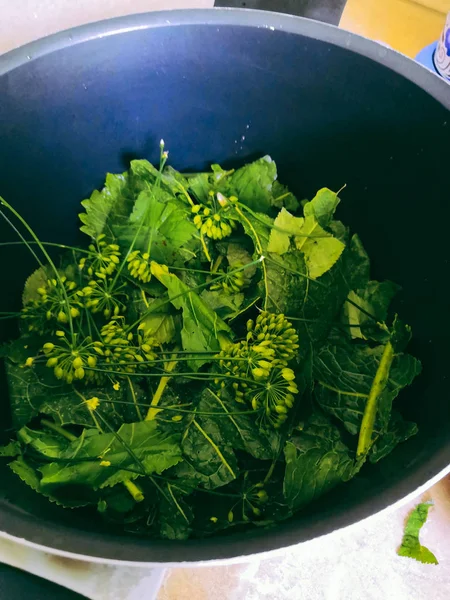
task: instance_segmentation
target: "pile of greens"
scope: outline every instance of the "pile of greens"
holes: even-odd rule
[[[39,267],[25,282],[22,311],[18,314],[20,337],[3,346],[15,436],[0,452],[20,479],[53,502],[68,508],[88,507],[117,528],[148,536],[175,539],[211,535],[226,529],[270,525],[287,517],[336,486],[353,478],[367,462],[377,462],[417,431],[416,424],[404,421],[392,402],[420,371],[420,362],[404,352],[411,330],[397,318],[388,318],[389,305],[398,288],[394,283],[370,280],[369,259],[358,237],[333,216],[340,201],[336,193],[322,188],[311,201],[300,202],[277,179],[276,164],[267,156],[234,171],[213,164],[211,172],[183,175],[166,164],[168,155],[161,141],[160,167],[156,168],[145,160],[132,161],[130,170],[120,175],[108,174],[104,188],[82,202],[81,229],[90,239],[83,248],[44,243],[6,200],[1,200],[2,216],[16,220],[21,239],[36,259]],[[55,246],[63,250],[57,261],[52,258]]]

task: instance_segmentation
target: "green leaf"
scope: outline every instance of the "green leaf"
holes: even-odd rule
[[[287,442],[284,451],[286,462],[286,468],[283,486],[283,493],[289,507],[294,510],[301,508],[324,494],[338,484],[351,478],[354,471],[354,462],[350,457],[348,449],[342,441],[338,429],[323,415],[316,413],[310,417],[301,433]]]
[[[27,485],[36,492],[45,496],[49,501],[65,508],[74,508],[86,506],[92,503],[90,499],[66,499],[64,500],[58,499],[46,493],[42,489],[40,483],[40,478],[38,473],[30,464],[26,462],[24,458],[20,456],[13,461],[8,465],[11,470]]]
[[[309,202],[304,205],[304,216],[307,217],[313,216],[321,227],[327,227],[331,224],[332,219],[340,200],[335,192],[333,192],[327,188],[323,188],[317,192],[316,196]]]
[[[46,399],[50,391],[49,387],[45,385],[38,375],[35,368],[24,368],[7,360],[5,363],[8,385],[9,395],[9,400],[12,416],[13,424],[16,429],[29,422],[33,417],[37,415],[41,406]]]
[[[273,199],[272,201],[272,205],[280,209],[284,206],[288,211],[295,212],[299,208],[300,204],[295,196],[291,193],[287,187],[279,183],[278,180],[273,183],[272,190]]]
[[[321,227],[313,216],[306,217],[302,226],[294,237],[297,249],[301,250],[305,256],[306,263],[309,277],[316,279],[331,269],[341,255],[345,247],[343,243],[328,233]]]
[[[340,420],[349,433],[355,435],[359,432],[364,411],[370,391],[384,351],[384,346],[371,347],[367,345],[341,339],[333,343],[327,343],[316,353],[314,363],[314,376],[316,380],[316,384],[314,392],[316,400],[325,412]],[[411,383],[421,370],[420,361],[407,354],[400,354],[395,356],[389,374],[387,384],[378,400],[378,411],[374,433],[379,434],[387,430],[391,414],[392,403],[402,389]]]
[[[101,191],[95,190],[92,194],[90,198],[81,202],[85,212],[78,215],[82,224],[80,230],[92,238],[97,238],[100,234],[104,233],[112,238],[112,231],[111,226],[118,223],[124,222],[130,213],[134,198],[134,193],[132,177],[127,173],[116,175],[107,173],[105,186]]]
[[[227,484],[236,479],[239,473],[237,462],[233,447],[232,441],[224,437],[219,426],[213,417],[197,415],[190,423],[182,439],[183,454],[187,462],[186,468],[182,467],[182,472],[186,472],[187,479],[195,483],[201,483],[206,489],[213,489]]]
[[[280,435],[275,431],[263,432],[256,423],[256,414],[246,414],[240,415],[236,413],[248,410],[244,405],[237,403],[229,398],[222,399],[215,393],[207,388],[202,394],[201,400],[198,406],[199,410],[206,412],[218,413],[218,417],[212,416],[208,417],[215,421],[219,428],[224,439],[231,444],[233,448],[245,451],[254,457],[261,460],[269,460],[275,458],[278,452]]]
[[[332,268],[343,252],[345,245],[339,240],[323,229],[313,215],[302,218],[295,217],[283,208],[275,219],[268,246],[268,251],[282,255],[289,251],[292,239],[295,243],[296,248],[304,253],[309,278],[316,279]]]
[[[57,425],[63,426],[71,424],[94,428],[96,424],[91,412],[74,391],[72,386],[63,386],[60,391],[48,394],[39,407],[39,412],[51,416]],[[127,387],[124,381],[122,385],[121,390],[117,392],[112,389],[98,388],[89,388],[89,397],[100,397],[102,405],[102,413],[107,419],[111,426],[119,426],[123,421],[121,408],[121,404],[115,404],[116,400],[120,402],[127,399]]]
[[[381,342],[387,340],[389,336],[388,332],[381,328],[378,323],[382,324],[386,322],[388,314],[388,310],[392,300],[401,287],[389,281],[380,282],[376,281],[369,281],[365,287],[349,293],[348,298],[343,307],[343,311],[342,320],[344,324],[349,326],[349,332],[353,338],[368,339]]]
[[[222,291],[214,291],[204,290],[200,296],[201,300],[222,319],[228,319],[233,318],[239,314],[240,314],[240,310],[243,305],[245,297],[243,293],[238,293],[230,295]]]
[[[273,203],[273,195],[272,193],[273,185],[277,177],[277,170],[275,162],[268,156],[264,157],[237,170],[231,177],[229,181],[230,194],[237,196],[240,202],[255,211],[267,212],[270,207]]]
[[[146,332],[150,335],[161,345],[169,343],[173,341],[176,335],[177,327],[176,316],[172,313],[173,309],[167,301],[160,299],[148,299],[146,309],[149,309],[149,314],[142,319]]]
[[[155,420],[121,425],[116,437],[113,433],[100,433],[93,430],[87,430],[76,440],[68,445],[67,449],[60,453],[58,462],[51,463],[40,468],[42,475],[41,488],[44,492],[53,494],[60,488],[66,486],[85,486],[95,489],[114,485],[127,479],[133,479],[142,475],[158,474],[181,461],[181,453],[178,436],[165,434],[159,431]],[[111,464],[101,464],[103,460]],[[133,472],[125,469],[131,468]]]
[[[37,301],[42,297],[37,293],[37,289],[45,286],[47,282],[48,278],[48,274],[46,268],[40,267],[31,274],[26,280],[22,297],[22,302],[24,306],[33,301]]]
[[[13,458],[20,454],[21,449],[20,446],[19,442],[15,441],[12,441],[7,444],[3,446],[0,447],[0,457],[9,457]]]
[[[192,511],[185,501],[185,495],[181,489],[174,484],[167,484],[165,491],[165,495],[161,497],[159,511],[160,533],[161,538],[173,540],[187,540],[192,532],[191,523],[193,519]]]
[[[411,437],[417,434],[418,428],[416,424],[412,422],[405,421],[398,411],[393,410],[389,424],[386,432],[378,438],[375,441],[369,456],[369,461],[372,463],[376,463],[385,457],[399,444],[406,441]]]
[[[125,225],[119,225],[112,228],[120,244],[128,249],[134,241],[134,249],[149,253],[155,260],[170,264],[174,263],[178,250],[192,239],[197,234],[197,230],[190,217],[189,211],[185,204],[177,199],[174,195],[163,189],[156,187],[142,191],[137,198],[128,221]]]
[[[291,244],[291,237],[301,230],[304,223],[304,218],[295,217],[284,208],[282,208],[278,214],[273,224],[273,228],[271,229],[269,243],[267,248],[268,252],[274,253],[282,255],[289,251]]]
[[[21,443],[33,449],[41,455],[51,458],[58,458],[63,451],[67,449],[69,442],[61,436],[43,431],[36,431],[27,427],[23,427],[17,432],[17,436]]]
[[[409,515],[406,523],[402,543],[397,552],[399,556],[412,558],[425,564],[439,564],[436,556],[427,548],[421,545],[419,538],[420,531],[426,522],[431,503],[421,503],[416,506]]]
[[[220,350],[220,344],[218,340],[219,334],[232,335],[231,329],[216,313],[203,302],[201,298],[175,275],[168,272],[167,268],[152,262],[152,274],[168,289],[169,297],[174,307],[183,311],[183,327],[181,331],[183,350],[195,352],[216,352]],[[192,368],[196,370],[209,359],[200,360],[196,359],[189,363]]]

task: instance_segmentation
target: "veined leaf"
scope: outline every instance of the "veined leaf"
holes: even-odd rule
[[[131,210],[134,201],[135,193],[132,179],[128,173],[117,175],[107,173],[105,186],[101,191],[95,190],[89,199],[83,201],[81,204],[86,212],[78,214],[82,225],[80,230],[92,238],[97,238],[100,234],[104,233],[111,238],[112,231],[111,226],[118,223],[124,222]]]
[[[44,492],[41,487],[39,473],[29,464],[25,460],[21,455],[8,465],[11,470],[27,485],[33,489],[34,491],[47,497],[49,501],[65,508],[76,508],[86,506],[92,503],[92,501],[86,497],[83,499],[66,499],[64,500],[58,499]]]
[[[374,281],[369,281],[365,288],[350,292],[343,308],[342,320],[344,324],[349,326],[349,332],[353,338],[368,339],[381,342],[387,340],[389,336],[388,332],[381,328],[377,323],[384,323],[387,319],[389,306],[393,298],[399,290],[399,286],[389,281],[382,282]]]
[[[183,311],[183,326],[181,334],[183,349],[187,351],[200,352],[216,352],[220,350],[219,334],[232,335],[231,329],[212,309],[207,306],[195,292],[175,275],[170,273],[167,268],[153,262],[151,266],[152,274],[167,288],[170,299],[174,307]],[[197,359],[192,361],[191,367],[197,370],[202,364],[207,363],[208,359],[201,361]]]
[[[329,270],[337,262],[345,247],[343,243],[322,228],[312,213],[304,218],[295,217],[283,208],[274,222],[273,228],[270,234],[270,239],[267,250],[282,255],[289,251],[293,239],[295,247],[304,254],[309,278],[316,279]]]
[[[405,527],[402,543],[397,552],[400,556],[412,558],[425,564],[439,564],[436,557],[427,547],[420,545],[419,535],[421,530],[427,519],[429,510],[432,505],[431,503],[422,503],[417,505],[409,515]]]
[[[323,415],[316,413],[309,418],[303,430],[298,435],[287,442],[284,451],[286,462],[286,469],[283,487],[284,496],[290,509],[296,510],[304,506],[325,493],[340,483],[346,481],[352,477],[355,466],[348,449],[341,440],[339,430]]]
[[[340,200],[336,193],[327,188],[323,188],[317,192],[316,196],[309,202],[304,205],[304,216],[306,217],[313,216],[321,227],[328,227],[330,224],[337,207],[340,202]]]
[[[88,486],[95,489],[114,485],[127,479],[133,479],[142,475],[158,474],[182,460],[178,436],[165,434],[159,431],[156,421],[142,421],[135,423],[121,425],[116,437],[113,433],[102,433],[86,430],[82,436],[69,444],[65,450],[60,453],[58,462],[54,462],[41,467],[42,478],[40,482],[41,489],[45,493],[54,494],[63,486]]]
[[[324,411],[341,421],[349,433],[355,435],[359,432],[364,411],[374,379],[378,369],[384,350],[384,346],[378,346],[374,348],[364,344],[354,343],[341,339],[337,344],[326,344],[315,354],[314,369],[314,375],[316,382],[314,393],[317,401]],[[374,433],[379,435],[387,430],[391,414],[392,402],[403,388],[411,384],[413,380],[420,372],[421,366],[418,360],[407,354],[398,354],[394,358],[389,374],[387,383],[378,401],[378,407]]]
[[[246,407],[237,403],[229,398],[222,399],[210,389],[206,389],[202,394],[201,400],[198,406],[199,410],[211,413],[217,413],[218,416],[209,416],[209,419],[214,420],[218,426],[224,439],[236,449],[244,450],[256,458],[263,460],[269,460],[275,458],[278,452],[280,435],[275,431],[267,432],[262,432],[256,422],[256,414],[247,414],[239,415],[237,413],[246,411]]]
[[[185,473],[184,479],[190,480],[195,484],[201,483],[206,489],[213,489],[224,485],[236,479],[239,472],[232,441],[223,436],[221,429],[215,419],[209,416],[197,415],[190,423],[182,439],[183,454],[187,462],[186,466],[181,464],[181,472]]]
[[[197,234],[197,230],[189,216],[189,211],[185,204],[167,191],[157,187],[141,191],[135,203],[128,222],[114,226],[113,230],[121,245],[127,248],[134,242],[133,248],[150,254],[155,260],[170,264],[175,262],[177,251],[186,244]]]

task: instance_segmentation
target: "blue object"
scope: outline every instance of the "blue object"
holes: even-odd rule
[[[367,465],[359,476],[272,530],[259,529],[210,539],[181,542],[124,537],[104,527],[95,513],[62,510],[23,485],[5,465],[0,466],[0,530],[19,538],[67,552],[115,560],[169,562],[221,559],[268,551],[315,538],[365,518],[395,503],[448,470],[450,459],[450,415],[448,397],[450,318],[447,277],[450,259],[449,233],[450,209],[446,179],[449,170],[450,100],[447,83],[411,60],[376,43],[331,26],[304,19],[267,12],[216,9],[142,14],[90,25],[56,35],[0,57],[0,192],[28,221],[43,240],[77,243],[79,202],[104,181],[105,171],[121,172],[135,156],[158,160],[159,140],[164,137],[174,167],[191,172],[217,162],[231,168],[268,152],[277,162],[280,177],[301,199],[310,198],[322,186],[338,189],[347,184],[338,216],[360,235],[373,261],[373,278],[384,277],[403,285],[401,315],[414,329],[414,353],[424,361],[423,377],[401,397],[406,417],[419,423],[420,434],[375,466]],[[18,309],[24,278],[35,266],[23,247],[1,247],[1,311]],[[5,223],[0,222],[0,241],[18,239]],[[3,390],[1,423],[7,431],[7,394]]]
[[[420,51],[416,57],[416,61],[426,67],[433,72],[440,76],[439,72],[437,70],[434,64],[434,54],[437,47],[437,42],[433,42],[433,43],[429,45]]]

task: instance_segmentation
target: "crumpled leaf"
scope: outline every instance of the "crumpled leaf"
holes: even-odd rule
[[[411,437],[418,433],[418,428],[416,423],[405,421],[398,411],[393,410],[391,416],[388,427],[386,432],[376,439],[373,445],[369,456],[369,460],[371,463],[375,463],[381,460],[389,454],[397,445],[406,441]]]
[[[230,195],[234,195],[238,197],[239,201],[255,211],[267,212],[270,207],[273,203],[273,196],[272,192],[274,183],[277,178],[277,170],[275,162],[269,156],[266,156],[237,170],[229,179]]]
[[[113,433],[100,433],[94,430],[85,430],[79,438],[68,445],[66,449],[59,454],[58,461],[40,467],[42,475],[40,486],[45,493],[55,494],[63,486],[81,486],[96,489],[109,486],[144,475],[155,473],[159,474],[182,460],[179,442],[179,436],[166,434],[159,431],[156,421],[143,421],[135,423],[121,425],[116,437]],[[128,472],[127,467],[133,470]]]
[[[96,426],[92,413],[80,399],[71,386],[62,386],[59,392],[48,394],[39,406],[39,412],[52,417],[56,424],[62,426],[73,424],[88,427]],[[103,388],[91,388],[89,391],[89,397],[100,397],[102,404],[102,413],[108,420],[111,426],[119,426],[123,420],[122,416],[123,406],[119,403],[126,399],[127,392],[127,388],[124,383],[119,392],[112,389],[106,390]],[[118,405],[113,403],[119,401]]]
[[[20,456],[7,465],[22,481],[36,492],[45,496],[49,501],[65,508],[75,508],[87,506],[93,502],[87,496],[83,499],[58,499],[44,492],[41,487],[39,474],[30,464],[25,461],[24,457]]]
[[[245,406],[237,403],[229,398],[222,399],[215,393],[207,388],[202,394],[201,400],[198,406],[199,410],[212,413],[218,413],[218,416],[210,416],[209,418],[217,423],[223,437],[228,442],[232,444],[233,448],[246,451],[252,456],[261,460],[269,460],[275,458],[278,452],[280,435],[275,431],[263,432],[256,423],[256,414],[246,414],[240,415],[235,413],[244,412],[248,410]],[[228,418],[223,415],[229,414]]]
[[[96,238],[103,233],[110,238],[113,237],[111,225],[123,222],[129,216],[134,199],[133,178],[127,173],[116,175],[108,173],[106,177],[105,187],[100,191],[94,190],[90,198],[80,202],[86,212],[78,214],[82,225],[79,229],[92,238]]]
[[[233,318],[240,313],[240,310],[243,304],[245,297],[243,293],[227,294],[222,291],[215,291],[204,290],[200,296],[201,300],[223,320]]]
[[[195,352],[216,352],[220,350],[220,344],[218,340],[219,334],[232,335],[231,329],[212,309],[207,306],[195,292],[175,275],[169,272],[167,268],[152,261],[151,269],[153,275],[167,288],[172,305],[183,311],[183,327],[181,331],[183,350]],[[196,370],[203,364],[208,363],[208,358],[200,360],[197,358],[189,363],[192,368]]]
[[[189,216],[189,211],[185,204],[164,189],[154,187],[142,191],[137,198],[128,221],[124,224],[114,226],[113,230],[119,242],[123,247],[128,248],[134,242],[133,248],[144,253],[148,252],[155,260],[169,264],[174,264],[176,257],[177,251],[197,234],[197,230]]]
[[[29,422],[32,418],[38,414],[41,406],[45,401],[50,391],[48,387],[40,378],[34,368],[24,368],[7,360],[5,364],[7,376],[9,395],[9,400],[13,422],[13,426],[17,429]]]
[[[22,302],[24,306],[33,301],[38,300],[41,298],[37,291],[37,289],[46,285],[48,278],[48,274],[46,269],[42,267],[38,267],[26,280],[22,297]]]
[[[145,312],[149,311],[142,320],[146,332],[157,341],[161,345],[169,343],[173,341],[176,335],[177,327],[177,322],[176,315],[173,314],[173,309],[167,301],[162,299],[148,299],[143,310]]]
[[[316,382],[314,393],[316,400],[324,411],[341,421],[349,433],[355,435],[359,432],[365,405],[384,350],[382,345],[373,348],[365,344],[352,343],[342,338],[334,343],[325,344],[315,355],[314,366],[314,375]],[[408,354],[398,354],[394,358],[390,371],[388,382],[379,399],[374,433],[379,434],[386,431],[391,416],[392,402],[404,387],[409,386],[421,370],[420,361]]]
[[[400,290],[400,286],[389,281],[380,282],[376,281],[369,281],[365,288],[350,292],[346,301],[343,307],[342,322],[349,327],[350,334],[353,338],[366,339],[382,342],[388,340],[389,334],[386,330],[381,328],[378,323],[384,324],[387,319],[389,307],[393,298]]]
[[[283,255],[290,249],[292,239],[296,248],[304,254],[309,278],[316,279],[332,268],[343,252],[345,245],[321,227],[313,214],[302,218],[295,217],[283,208],[275,220],[268,246],[268,251]]]
[[[425,564],[439,564],[435,555],[427,548],[420,544],[419,535],[421,530],[427,519],[429,510],[433,503],[419,503],[412,511],[407,518],[402,543],[397,552],[399,556],[412,558]]]
[[[192,531],[193,512],[185,500],[186,496],[183,489],[174,484],[168,484],[164,488],[164,496],[161,496],[159,508],[160,535],[162,539],[179,540],[184,540],[188,539]]]
[[[19,442],[15,441],[12,441],[7,444],[3,446],[0,447],[0,457],[6,457],[13,458],[20,454],[21,450]]]
[[[238,477],[239,471],[232,441],[225,437],[214,417],[203,415],[196,415],[189,424],[182,438],[182,448],[186,463],[181,465],[178,474],[183,473],[183,482],[191,480],[195,486],[200,482],[206,489],[213,489],[225,485]],[[200,403],[199,410],[202,408]]]
[[[289,507],[294,510],[299,509],[325,493],[340,483],[346,481],[352,477],[355,466],[348,449],[342,441],[339,431],[325,416],[318,413],[313,413],[300,433],[287,442],[284,451],[286,462],[286,468],[283,489],[284,496]]]
[[[317,192],[316,196],[309,202],[305,204],[303,209],[305,217],[313,216],[321,227],[328,227],[330,224],[337,207],[340,202],[340,200],[336,193],[327,188],[323,188]]]

